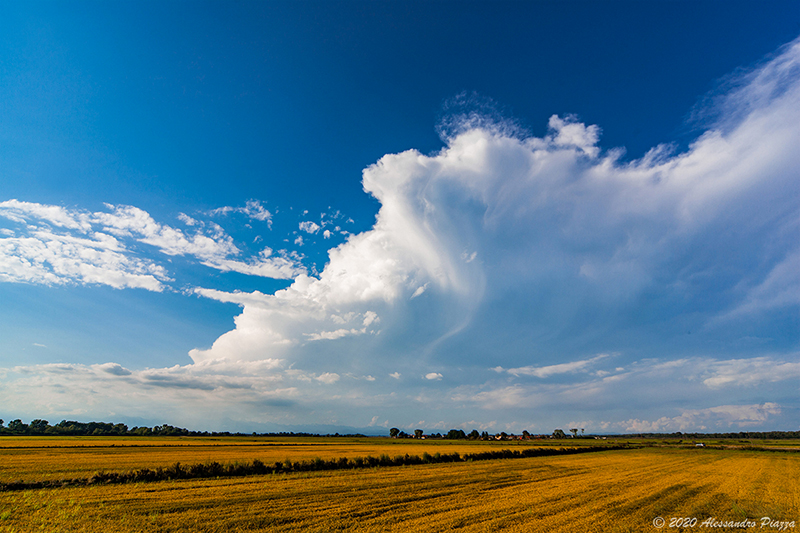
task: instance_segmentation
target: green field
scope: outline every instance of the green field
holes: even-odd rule
[[[653,446],[561,456],[262,475],[242,477],[81,486],[0,492],[0,532],[52,531],[410,531],[693,531],[793,531],[787,524],[800,518],[800,454],[791,452],[686,447],[687,443],[648,442]],[[365,456],[380,454],[459,452],[532,446],[578,444],[571,442],[477,442],[374,439],[221,438],[157,439],[17,438],[0,441],[0,460],[2,477],[30,480],[88,476],[97,470],[116,471],[176,463],[223,462]],[[708,519],[755,523],[755,527],[716,527],[700,525]],[[668,527],[680,517],[697,519],[695,527]],[[652,526],[658,516],[666,520],[663,529]],[[713,443],[744,447],[750,443]],[[764,516],[776,521],[761,527]],[[776,447],[786,447],[787,443],[771,443]]]

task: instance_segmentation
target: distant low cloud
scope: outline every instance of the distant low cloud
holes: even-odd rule
[[[112,375],[121,376],[125,376],[133,374],[131,371],[123,367],[117,363],[104,363],[106,364],[96,365],[97,369]]]
[[[682,431],[715,431],[724,428],[735,431],[761,425],[776,416],[781,414],[781,406],[770,401],[763,404],[745,405],[724,405],[703,409],[685,410],[677,417],[663,417],[653,421],[633,419],[613,424],[606,424],[605,429],[628,432],[643,433],[658,433]]]

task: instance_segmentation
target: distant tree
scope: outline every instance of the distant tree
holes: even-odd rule
[[[467,438],[466,435],[463,430],[461,430],[451,429],[447,434],[445,438],[454,440],[465,439]]]
[[[577,438],[578,429],[577,428],[573,428],[569,430],[572,433],[573,437],[573,438]]]
[[[29,427],[25,424],[19,419],[15,419],[8,423],[8,428],[11,432],[20,433],[25,433]]]
[[[508,434],[504,432],[501,432],[500,434],[501,440],[507,440],[508,436]]]
[[[583,428],[580,429],[581,433],[581,436],[585,436],[585,429]]]
[[[397,437],[400,432],[401,431],[397,428],[391,428],[389,432],[390,433],[390,437],[395,438]]]
[[[35,433],[44,433],[49,427],[49,421],[40,419],[35,419],[29,424],[29,428],[30,432]]]
[[[522,434],[525,439],[530,439],[530,434],[527,430],[523,430]]]
[[[0,419],[0,428],[3,428],[4,420],[2,419]]]
[[[490,437],[487,431],[483,431],[481,434],[480,438],[483,440],[489,440],[490,438]]]
[[[423,430],[421,429],[415,429],[414,432],[414,437],[417,439],[421,439],[423,436]]]
[[[555,429],[553,433],[553,437],[559,439],[563,439],[567,437],[565,433],[564,433],[562,429]]]
[[[478,431],[474,429],[468,434],[469,439],[474,440],[476,440],[480,438],[480,435]]]

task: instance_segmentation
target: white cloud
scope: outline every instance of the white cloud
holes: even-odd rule
[[[43,229],[33,232],[32,237],[10,238],[0,238],[0,281],[58,285],[73,283],[102,284],[117,288],[142,288],[154,291],[163,291],[163,282],[171,281],[165,269],[154,262],[129,256],[123,246],[112,236],[96,232],[89,239],[55,234]]]
[[[548,138],[554,145],[574,148],[592,157],[596,157],[599,153],[599,148],[595,145],[598,143],[600,131],[597,126],[586,126],[573,117],[568,117],[563,119],[556,115],[550,117],[548,125],[551,131],[551,134]]]
[[[132,206],[108,206],[112,213],[93,213],[93,219],[108,231],[119,237],[132,237],[140,242],[157,247],[162,253],[173,256],[180,255],[193,255],[199,258],[209,261],[239,253],[231,238],[225,234],[218,226],[214,227],[214,233],[211,237],[200,233],[189,236],[185,235],[181,230],[157,223],[147,212]]]
[[[431,373],[427,373],[424,377],[428,380],[441,380],[443,377],[442,373],[432,372]]]
[[[397,379],[399,380],[401,376],[401,373],[397,372],[392,372],[394,373],[389,374],[389,376],[395,379]]]
[[[341,328],[334,331],[324,331],[316,333],[307,333],[305,334],[308,339],[313,341],[316,340],[329,340],[338,339],[346,336],[359,334],[359,330],[353,329],[345,329]]]
[[[125,376],[133,374],[131,371],[123,367],[117,363],[104,363],[106,364],[94,365],[94,368],[113,375],[120,376]]]
[[[241,213],[252,219],[260,221],[267,222],[270,228],[272,225],[272,213],[264,207],[260,201],[256,200],[247,200],[245,207],[237,207],[225,206],[212,210],[207,214],[214,216],[222,215],[223,216],[233,212],[234,213]]]
[[[183,214],[178,217],[188,225],[204,227],[190,236],[178,229],[156,222],[147,212],[132,206],[107,206],[110,212],[93,212],[10,200],[0,203],[0,216],[17,223],[25,223],[24,236],[18,236],[13,232],[4,232],[5,238],[0,238],[0,281],[45,284],[65,284],[69,283],[102,284],[118,288],[143,288],[154,291],[163,291],[165,282],[172,281],[164,268],[151,258],[137,257],[141,254],[128,245],[136,242],[150,245],[166,256],[195,256],[203,265],[219,270],[280,279],[290,279],[307,272],[297,259],[286,253],[273,257],[271,248],[264,248],[256,258],[243,261],[235,259],[241,252],[221,227],[214,223],[204,224]]]
[[[554,375],[568,373],[574,373],[580,371],[584,371],[596,362],[608,357],[608,354],[601,354],[590,359],[560,364],[541,367],[537,367],[529,366],[517,368],[513,368],[505,370],[508,373],[515,376],[533,376],[541,378],[546,378]]]
[[[247,201],[243,212],[248,216],[253,219],[261,221],[267,221],[271,224],[271,220],[272,214],[266,209],[263,206],[258,200],[254,200]]]
[[[380,319],[376,312],[368,311],[364,314],[364,318],[362,323],[364,327],[368,327],[374,323],[380,322]]]
[[[317,233],[320,229],[319,225],[311,221],[304,221],[299,224],[299,229],[307,233],[313,234]]]
[[[179,220],[183,222],[188,226],[196,226],[200,225],[200,222],[199,222],[195,219],[183,213],[179,213],[178,218]]]
[[[428,284],[427,282],[416,289],[411,296],[411,300],[412,299],[416,298],[421,295],[427,290]]]
[[[260,252],[258,257],[245,262],[219,258],[203,261],[202,264],[223,271],[232,271],[250,275],[273,278],[274,279],[291,279],[306,272],[305,268],[294,259],[286,254],[275,257],[272,256],[273,252],[271,248],[267,247]]]
[[[43,220],[55,226],[86,232],[92,229],[88,213],[66,209],[59,206],[45,205],[20,201],[13,199],[0,203],[0,215],[16,222],[27,223],[31,220]]]
[[[316,380],[327,384],[331,384],[337,382],[340,378],[339,374],[326,372],[315,378]]]

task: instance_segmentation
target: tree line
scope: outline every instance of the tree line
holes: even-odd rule
[[[125,424],[121,423],[62,421],[54,425],[43,419],[36,419],[27,424],[18,419],[12,420],[6,426],[4,420],[0,419],[0,436],[192,436],[196,437],[211,436],[267,436],[271,437],[280,436],[298,437],[321,436],[317,434],[298,432],[258,433],[220,432],[194,431],[166,424],[149,427],[141,427],[137,426],[130,428]],[[337,437],[365,437],[361,434],[353,434],[341,435],[337,434],[325,436]]]
[[[487,431],[480,432],[476,430],[466,433],[460,429],[452,429],[444,434],[438,433],[426,434],[420,429],[415,429],[412,435],[397,428],[390,428],[390,434],[391,438],[441,439],[456,440],[523,440],[552,438],[557,439],[577,438],[592,439],[600,437],[585,434],[583,429],[573,428],[569,429],[570,435],[561,429],[555,429],[552,434],[531,434],[526,430],[518,435],[502,432],[490,435]],[[689,439],[744,439],[777,440],[800,439],[800,431],[769,431],[767,432],[740,432],[718,433],[641,433],[635,434],[613,435],[614,437],[637,438],[666,438]]]
[[[62,421],[54,425],[43,419],[35,419],[27,424],[18,419],[12,420],[6,426],[4,420],[0,418],[0,436],[132,436],[255,436],[274,437],[278,436],[301,437],[324,436],[319,434],[303,432],[279,432],[257,433],[195,431],[166,424],[149,427],[129,427],[122,423]],[[395,427],[389,430],[389,435],[394,438],[415,438],[459,440],[504,440],[552,438],[563,439],[569,437],[563,430],[557,429],[551,434],[532,435],[527,430],[518,435],[504,433],[490,434],[486,431],[480,432],[474,429],[468,433],[461,429],[451,429],[446,434],[436,433],[426,435],[420,428],[409,434]],[[629,438],[723,439],[752,439],[773,440],[800,439],[800,431],[770,431],[764,432],[692,433],[650,433],[624,434]],[[360,433],[340,435],[336,433],[323,435],[329,437],[365,437]],[[578,429],[570,429],[573,438],[595,438],[589,435],[578,435]]]
[[[461,440],[522,440],[551,438],[564,439],[568,437],[564,431],[560,429],[556,429],[552,434],[543,434],[533,435],[526,430],[522,431],[519,435],[502,432],[491,434],[486,431],[480,432],[475,429],[468,433],[461,429],[452,429],[444,434],[439,433],[425,434],[423,430],[419,429],[414,430],[413,434],[406,433],[397,428],[390,428],[390,437],[395,438],[436,439]],[[570,429],[573,438],[580,438],[585,435],[578,436],[578,429]]]

